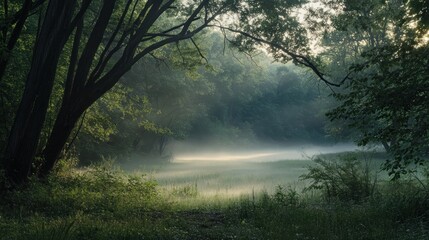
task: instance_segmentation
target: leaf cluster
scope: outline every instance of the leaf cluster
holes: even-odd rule
[[[429,84],[427,80],[429,76],[429,72],[427,68],[429,50],[428,46],[418,48],[402,46],[388,46],[368,52],[364,56],[368,61],[367,63],[354,65],[353,70],[360,73],[345,88],[345,92],[333,94],[342,104],[328,113],[328,117],[332,120],[339,119],[348,120],[351,127],[359,130],[361,134],[358,140],[359,145],[365,145],[372,142],[383,142],[389,145],[387,150],[391,152],[392,157],[385,167],[397,177],[402,173],[406,173],[406,167],[412,163],[422,163],[425,159],[429,144],[429,122],[427,105],[429,105]]]

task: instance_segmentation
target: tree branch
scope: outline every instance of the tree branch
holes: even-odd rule
[[[292,52],[279,44],[272,42],[250,34],[240,30],[233,29],[229,27],[225,27],[220,25],[209,25],[209,27],[215,27],[220,29],[225,30],[242,35],[255,41],[261,44],[266,44],[274,48],[278,49],[282,51],[292,58],[296,62],[311,69],[318,77],[322,81],[329,86],[339,87],[348,79],[350,79],[350,75],[352,74],[352,70],[338,83],[333,82],[325,78],[326,75],[318,69],[315,65],[308,57]]]
[[[202,58],[206,61],[207,64],[209,64],[208,60],[202,53],[199,47],[193,39],[192,36],[190,39],[193,44],[201,57]]]
[[[89,79],[93,79],[93,76],[98,73],[99,70],[100,72],[101,67],[103,64],[104,59],[108,53],[110,48],[114,41],[122,26],[125,19],[127,13],[132,2],[132,0],[128,0],[124,10],[123,11],[119,21],[114,31],[110,37],[107,44],[106,45],[100,56],[98,63],[95,68],[92,72],[89,78]]]
[[[81,121],[77,129],[75,134],[67,147],[65,151],[66,155],[68,153],[75,140],[76,140],[79,133],[80,133],[81,129],[83,126],[84,120],[86,115],[86,111],[82,114]]]

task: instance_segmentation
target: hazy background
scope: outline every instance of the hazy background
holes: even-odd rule
[[[120,162],[137,159],[141,161],[164,161],[189,159],[191,154],[194,158],[213,158],[227,160],[233,155],[237,157],[248,154],[269,154],[264,159],[298,159],[318,153],[349,150],[354,150],[353,144],[342,144],[351,142],[349,137],[352,133],[340,123],[331,123],[324,114],[336,105],[329,88],[321,84],[306,70],[290,64],[274,63],[272,58],[264,51],[257,51],[251,56],[239,52],[224,42],[220,32],[209,32],[197,39],[208,62],[204,62],[194,50],[182,56],[178,55],[174,47],[164,49],[166,57],[163,61],[151,58],[146,58],[136,65],[124,78],[122,82],[93,107],[97,112],[89,112],[85,120],[85,124],[77,139],[76,150],[83,165],[104,157],[111,157]],[[111,106],[119,96],[124,99]],[[181,46],[184,52],[189,46]]]
[[[352,152],[360,149],[355,144],[349,143],[342,143],[327,145],[319,145],[303,144],[291,145],[273,144],[269,145],[263,143],[252,146],[243,147],[235,146],[227,147],[213,146],[209,144],[184,142],[173,142],[170,150],[172,153],[172,162],[199,161],[231,161],[254,162],[265,162],[285,160],[308,160],[317,155],[342,152]]]

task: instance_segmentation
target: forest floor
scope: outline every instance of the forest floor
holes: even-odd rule
[[[306,172],[302,169],[312,162],[282,161],[267,163],[254,163],[244,166],[237,164],[228,167],[210,168],[210,163],[200,164],[199,174],[192,175],[186,172],[189,166],[185,164],[169,165],[156,171],[152,168],[149,175],[139,172],[127,173],[108,164],[103,164],[84,169],[64,168],[45,181],[33,180],[26,186],[21,189],[3,193],[0,198],[0,240],[13,239],[194,239],[344,239],[408,239],[418,240],[429,239],[429,193],[423,186],[428,186],[427,181],[421,186],[414,181],[405,179],[394,182],[379,179],[376,193],[360,201],[347,201],[331,198],[327,199],[320,190],[302,192],[303,183],[298,181],[297,176]],[[251,188],[253,177],[264,184]],[[282,175],[276,174],[289,169],[290,175],[282,179]],[[247,177],[243,172],[247,172],[251,176]],[[189,176],[187,183],[184,176]],[[240,188],[245,190],[236,192]]]

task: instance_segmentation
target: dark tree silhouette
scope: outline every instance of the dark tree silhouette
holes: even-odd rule
[[[14,183],[23,183],[28,177],[35,154],[48,107],[59,59],[66,43],[74,33],[73,46],[70,56],[70,64],[63,94],[62,103],[53,128],[43,152],[43,163],[41,167],[40,175],[45,176],[53,167],[75,125],[85,110],[91,106],[94,102],[115,85],[126,72],[140,59],[167,44],[189,39],[202,30],[213,20],[226,9],[228,3],[220,4],[214,4],[208,0],[201,1],[197,4],[192,3],[175,5],[177,1],[172,0],[166,1],[149,0],[145,2],[129,0],[124,3],[112,0],[103,0],[94,19],[88,37],[82,37],[85,25],[89,23],[86,18],[89,6],[97,8],[97,4],[90,0],[84,0],[79,4],[73,0],[49,1],[40,31],[35,45],[31,67],[26,83],[25,90],[10,135],[5,157],[5,164],[7,175]],[[120,16],[116,21],[112,14],[119,12]]]
[[[228,30],[250,40],[244,42],[244,46],[261,43],[272,49],[273,54],[284,61],[293,60],[313,69],[323,80],[327,81],[311,62],[310,58],[304,57],[306,43],[303,30],[291,13],[292,9],[300,5],[303,1],[288,1],[276,0],[267,5],[265,0],[248,1],[228,0],[224,1],[208,0],[194,0],[188,1],[166,0],[162,1],[154,0],[141,1],[137,0],[104,0],[100,1],[86,0],[77,1],[73,0],[54,1],[50,0],[47,5],[34,46],[33,57],[24,92],[10,134],[4,160],[7,177],[13,182],[18,184],[26,181],[30,173],[37,149],[43,149],[39,176],[45,176],[51,171],[76,124],[87,109],[98,99],[111,89],[132,66],[141,59],[168,44],[176,43],[189,39],[203,58],[205,58],[192,38],[208,27],[221,26],[222,31]],[[65,57],[69,59],[68,73],[65,79],[61,105],[45,146],[40,146],[39,140],[45,120],[60,59]],[[239,18],[238,24],[223,20],[220,16]],[[36,7],[36,3],[24,1],[31,5],[22,9],[32,9]],[[67,42],[71,43],[71,52],[63,51]],[[29,11],[22,16],[28,16]]]

